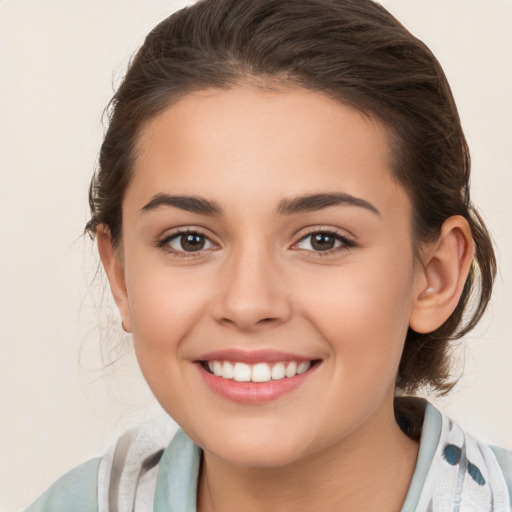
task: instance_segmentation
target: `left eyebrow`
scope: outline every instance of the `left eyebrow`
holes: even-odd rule
[[[346,193],[338,192],[331,193],[323,193],[300,196],[295,198],[282,200],[279,204],[276,211],[278,215],[290,215],[298,213],[318,211],[329,207],[341,205],[348,205],[363,208],[380,216],[379,210],[373,205],[364,199],[356,197]]]

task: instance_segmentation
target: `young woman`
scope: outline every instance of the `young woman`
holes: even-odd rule
[[[90,191],[91,218],[86,229],[95,238],[125,330],[131,333],[141,370],[159,403],[182,428],[167,447],[154,446],[143,436],[128,432],[106,456],[87,462],[61,479],[28,510],[256,511],[264,510],[510,511],[512,454],[476,440],[426,402],[410,397],[423,385],[441,393],[450,390],[448,343],[468,332],[482,316],[490,297],[496,264],[489,235],[469,196],[469,153],[448,83],[434,55],[379,5],[369,0],[203,0],[167,18],[148,35],[112,102],[110,122]]]

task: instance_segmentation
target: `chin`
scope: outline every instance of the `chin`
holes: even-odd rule
[[[209,431],[206,436],[188,434],[205,452],[229,464],[242,467],[265,468],[276,468],[286,466],[295,462],[306,454],[304,448],[308,444],[305,438],[301,441],[288,432],[262,427],[260,428],[234,431],[226,428],[223,432],[215,432]]]
[[[267,444],[265,447],[255,446],[249,446],[241,447],[237,445],[220,447],[219,451],[206,451],[217,458],[222,460],[230,465],[248,468],[263,469],[278,468],[288,466],[296,462],[301,455],[296,450],[281,446],[276,443],[272,445]]]

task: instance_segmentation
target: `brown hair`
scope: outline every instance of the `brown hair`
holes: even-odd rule
[[[397,389],[411,393],[426,384],[440,392],[449,390],[449,341],[460,337],[474,327],[484,312],[490,298],[496,267],[491,239],[482,220],[471,204],[469,191],[470,157],[454,100],[441,66],[427,47],[410,33],[380,5],[370,0],[203,0],[174,14],[153,29],[133,59],[122,83],[109,106],[109,124],[100,153],[98,170],[92,181],[89,198],[92,217],[85,228],[93,237],[99,223],[109,226],[114,246],[119,246],[122,236],[121,203],[131,175],[137,138],[144,124],[185,94],[205,88],[225,88],[242,83],[295,85],[325,94],[380,120],[388,128],[394,156],[393,171],[408,192],[413,204],[413,234],[418,247],[421,242],[435,240],[444,221],[452,215],[462,215],[470,223],[475,249],[475,257],[457,308],[446,322],[434,332],[422,335],[409,329],[399,369]]]

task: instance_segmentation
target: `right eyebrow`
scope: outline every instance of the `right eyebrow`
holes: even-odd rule
[[[195,196],[181,195],[172,195],[160,193],[152,197],[152,199],[144,206],[140,210],[143,214],[154,210],[162,206],[175,207],[187,211],[199,214],[213,216],[222,215],[222,208],[216,202]]]

